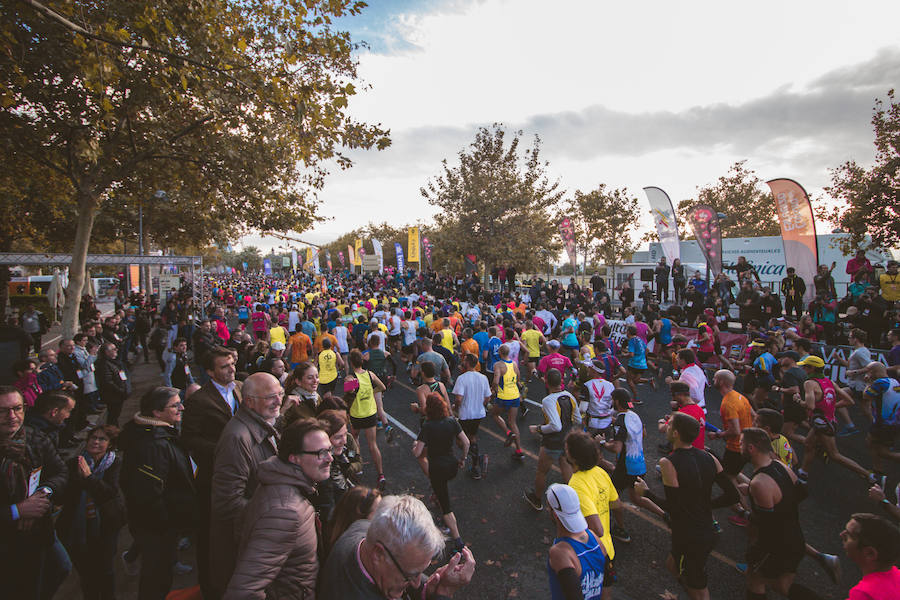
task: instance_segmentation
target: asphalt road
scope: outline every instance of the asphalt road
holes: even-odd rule
[[[504,436],[490,418],[484,420],[479,437],[480,450],[490,455],[489,474],[477,482],[462,472],[450,484],[451,502],[464,540],[470,547],[478,563],[474,579],[462,597],[475,599],[522,598],[549,598],[546,564],[547,549],[554,533],[549,515],[533,511],[523,500],[523,491],[533,486],[539,438],[529,433],[526,425],[542,423],[539,402],[545,390],[537,381],[529,386],[529,398],[536,403],[519,423],[527,458],[522,463],[511,459],[511,449],[502,447]],[[630,505],[625,524],[633,540],[629,543],[615,542],[618,580],[614,587],[614,598],[687,598],[673,577],[663,567],[671,542],[667,527],[653,516]],[[810,471],[810,496],[802,505],[801,521],[808,542],[823,552],[842,554],[838,535],[852,512],[880,512],[880,508],[867,498],[867,484],[856,475],[836,465],[817,461]],[[746,546],[746,531],[729,523],[730,508],[715,512],[723,531],[708,564],[711,598],[744,598],[744,577],[734,569],[735,562],[742,562]],[[389,493],[413,493],[427,500],[431,493],[429,483],[411,454],[412,438],[400,433],[389,446],[379,432]],[[665,438],[656,428],[656,420],[668,412],[669,395],[663,384],[658,392],[645,385],[638,389],[644,403],[635,409],[646,425],[645,451],[649,483],[660,495],[663,489],[654,467],[660,455],[656,448]],[[858,568],[845,557],[840,557],[844,574],[840,585],[834,585],[823,570],[812,559],[803,559],[796,579],[826,598],[846,598],[847,590],[861,578]],[[418,418],[407,408],[414,395],[408,382],[398,380],[385,396],[385,411],[412,434],[418,430]],[[862,433],[838,439],[840,450],[863,465],[870,464]],[[706,390],[710,422],[719,426],[720,395],[713,389]],[[900,470],[892,464],[887,485],[892,488],[897,482]],[[375,484],[375,472],[368,468],[362,477],[367,485]],[[860,410],[851,413],[859,426],[865,423]],[[547,483],[561,480],[559,472],[554,468]],[[710,443],[715,452],[724,450],[724,441]]]

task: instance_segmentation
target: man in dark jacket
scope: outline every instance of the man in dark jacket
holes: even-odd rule
[[[234,418],[227,423],[216,446],[211,493],[210,562],[215,598],[224,593],[234,569],[240,537],[240,517],[258,485],[257,470],[259,464],[277,453],[278,434],[274,427],[282,405],[282,388],[278,380],[268,373],[255,373],[246,379],[242,388],[242,403]]]
[[[200,586],[205,598],[213,598],[209,560],[209,541],[211,484],[215,449],[224,428],[237,410],[241,401],[241,383],[235,381],[235,362],[233,354],[225,348],[216,347],[207,354],[206,372],[211,379],[186,400],[182,430],[182,438],[184,445],[197,465],[197,477],[196,484],[199,509],[197,527],[197,558]]]
[[[50,599],[71,568],[71,564],[63,548],[56,538],[50,516],[52,496],[62,493],[67,481],[67,470],[50,438],[38,430],[24,425],[24,400],[20,392],[12,386],[0,386],[0,506],[0,576],[3,582],[3,590],[10,598],[37,599]]]
[[[190,459],[179,441],[176,426],[182,419],[183,407],[176,388],[157,387],[146,393],[140,401],[140,413],[126,424],[120,437],[120,446],[124,452],[121,481],[129,518],[129,527],[140,549],[142,558],[138,598],[142,600],[161,600],[168,594],[172,583],[172,567],[175,561],[178,532],[191,529],[194,524],[195,509],[194,474]]]
[[[106,342],[102,346],[100,356],[95,364],[95,376],[100,394],[101,400],[107,407],[107,424],[118,425],[123,404],[130,392],[130,383],[128,374],[125,368],[118,359],[118,348],[114,343]]]
[[[806,285],[803,279],[796,275],[795,267],[787,267],[787,277],[782,279],[781,286],[781,293],[784,298],[784,309],[787,316],[791,317],[794,312],[796,315],[796,320],[800,320],[803,310],[803,299],[806,289]]]

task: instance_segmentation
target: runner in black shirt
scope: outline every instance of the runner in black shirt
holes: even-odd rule
[[[772,448],[769,436],[762,428],[745,428],[742,432],[742,454],[753,464],[755,471],[749,484],[745,484],[751,503],[751,518],[750,541],[747,553],[747,600],[762,600],[766,598],[766,586],[770,587],[789,598],[812,598],[816,596],[803,585],[793,583],[797,567],[806,552],[805,540],[799,523],[799,502],[807,496],[805,487],[791,470],[772,456]]]
[[[739,498],[737,490],[726,475],[717,459],[707,452],[692,447],[692,442],[700,432],[700,422],[685,413],[674,413],[668,424],[667,435],[674,449],[672,453],[659,461],[665,492],[665,500],[652,494],[644,481],[639,478],[635,484],[637,495],[645,496],[666,511],[672,532],[672,546],[666,564],[670,572],[674,574],[692,599],[708,599],[706,562],[714,544],[712,508],[728,506],[737,502]],[[711,499],[713,482],[725,492],[715,499]]]

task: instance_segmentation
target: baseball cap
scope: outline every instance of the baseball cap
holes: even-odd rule
[[[776,358],[780,359],[781,358],[789,358],[795,361],[795,362],[800,361],[800,355],[795,351],[789,350],[776,354]]]
[[[560,347],[560,342],[557,340],[551,340],[547,343],[550,348],[557,349]]]
[[[272,343],[271,348],[274,350],[284,350],[285,348],[286,347],[284,343],[279,341],[276,341]]]
[[[810,354],[802,360],[797,363],[798,365],[803,366],[809,366],[818,369],[824,368],[825,364],[823,359],[815,355]]]
[[[548,488],[546,494],[547,501],[549,506],[559,519],[565,529],[572,533],[578,533],[587,530],[587,524],[585,519],[581,512],[579,499],[577,494],[573,488],[564,484],[555,483]]]

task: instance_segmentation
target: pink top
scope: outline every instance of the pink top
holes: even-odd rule
[[[827,378],[816,379],[822,390],[822,399],[815,404],[815,408],[821,410],[828,422],[835,422],[836,400],[836,393],[833,382]]]
[[[864,576],[858,584],[849,590],[848,600],[894,600],[900,597],[900,570],[894,565],[890,570],[870,573]]]

